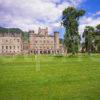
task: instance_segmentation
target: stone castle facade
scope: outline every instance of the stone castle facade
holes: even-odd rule
[[[21,54],[23,49],[23,46],[22,37],[20,33],[0,33],[0,54]]]
[[[0,54],[6,55],[7,54],[57,54],[62,52],[62,47],[60,43],[59,42],[59,34],[58,32],[54,32],[54,35],[49,35],[48,32],[48,28],[43,29],[39,28],[38,31],[38,33],[36,33],[33,31],[29,31],[29,39],[28,43],[26,43],[23,41],[21,33],[0,33]]]

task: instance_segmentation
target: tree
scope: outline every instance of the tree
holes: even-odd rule
[[[95,31],[93,27],[91,26],[86,26],[83,33],[83,36],[85,40],[85,45],[86,53],[87,51],[90,56],[91,51],[95,50],[94,49],[95,35]]]
[[[96,29],[99,33],[100,31],[100,24],[99,24],[96,26]]]
[[[96,51],[99,52],[100,52],[100,25],[99,23],[96,27],[95,36],[95,41]]]
[[[78,52],[79,39],[78,28],[78,24],[79,26],[78,22],[79,18],[85,14],[85,11],[84,10],[80,10],[76,9],[73,7],[69,7],[63,11],[62,18],[62,24],[64,27],[65,28],[64,41],[65,48],[68,50],[66,51],[73,54],[73,55]]]

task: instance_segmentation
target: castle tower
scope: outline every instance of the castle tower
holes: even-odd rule
[[[56,54],[59,49],[59,32],[54,32],[54,46],[55,52]]]
[[[47,27],[44,29],[43,29],[39,27],[38,32],[39,35],[48,36],[48,27]]]
[[[27,33],[29,33],[29,52],[32,53],[33,51],[34,38],[35,33],[33,32],[35,31],[31,30]]]

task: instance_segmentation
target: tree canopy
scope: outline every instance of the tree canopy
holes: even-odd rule
[[[95,32],[94,28],[91,26],[86,26],[84,30],[83,36],[85,39],[85,48],[89,55],[92,50],[93,46],[93,44],[95,40],[94,41]]]
[[[100,52],[100,24],[95,27],[90,26],[86,26],[83,33],[83,38],[85,39],[84,43],[84,47],[82,47],[86,49],[84,50],[90,54],[92,52]]]
[[[73,54],[77,53],[78,51],[79,38],[78,29],[79,24],[78,23],[79,18],[85,14],[85,11],[83,10],[79,10],[73,7],[68,7],[68,8],[64,10],[62,16],[62,20],[63,22],[62,23],[65,29],[64,40],[64,44],[67,50],[67,52],[69,52]]]

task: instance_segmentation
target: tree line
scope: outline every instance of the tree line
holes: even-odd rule
[[[82,52],[88,52],[89,55],[91,52],[95,52],[93,53],[98,52],[100,52],[100,24],[95,27],[90,26],[86,26],[83,33],[84,42],[82,44]]]
[[[65,49],[68,52],[66,53],[71,53],[73,55],[77,54],[79,52],[80,44],[81,39],[78,31],[79,22],[79,18],[83,16],[85,13],[86,12],[82,9],[77,9],[73,7],[68,7],[66,10],[65,8],[62,14],[62,24],[64,27],[65,28],[64,41],[63,41]],[[84,40],[82,44],[81,45],[82,47],[81,52],[88,52],[89,55],[92,52],[100,52],[100,24],[95,27],[95,28],[91,26],[86,26],[83,33],[81,34],[83,34],[82,39]]]

